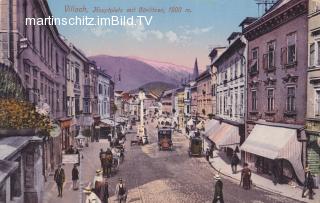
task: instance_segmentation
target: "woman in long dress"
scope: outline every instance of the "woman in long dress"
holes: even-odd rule
[[[241,179],[240,186],[242,182],[242,184],[243,188],[247,190],[251,188],[251,171],[248,167],[248,164],[246,163],[244,163],[244,167],[241,172]]]

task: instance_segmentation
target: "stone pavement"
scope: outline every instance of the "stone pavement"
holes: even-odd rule
[[[308,197],[304,198],[301,197],[302,191],[302,187],[298,186],[291,186],[287,184],[280,184],[274,185],[271,179],[266,178],[258,174],[254,173],[252,173],[252,177],[253,185],[256,187],[275,193],[294,199],[301,201],[313,203],[319,203],[320,201],[320,189],[316,189],[314,190],[316,194],[315,196],[314,194],[314,200],[309,200]],[[217,151],[214,151],[214,155],[213,158],[210,158],[210,164],[216,171],[220,171],[220,174],[228,177],[239,183],[240,183],[241,173],[242,168],[239,164],[237,168],[237,173],[235,174],[232,173],[231,168],[229,161],[224,161],[228,159],[224,156],[223,159],[220,157],[225,155],[223,154],[225,153],[219,153],[219,155]]]

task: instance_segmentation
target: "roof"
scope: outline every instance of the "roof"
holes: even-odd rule
[[[243,26],[245,24],[250,24],[257,20],[259,18],[253,17],[246,17],[239,25],[239,26]]]
[[[197,82],[207,78],[208,77],[212,76],[211,75],[209,69],[207,69],[201,73],[196,79]]]
[[[270,20],[274,20],[276,22],[278,21],[279,15],[287,11],[289,11],[295,8],[298,9],[294,14],[295,16],[290,18],[282,19],[284,21],[280,24],[282,24],[285,22],[289,21],[302,14],[306,14],[307,12],[307,7],[308,5],[306,0],[278,0],[265,14],[255,21],[253,22],[245,28],[244,28],[243,32],[246,36],[246,37],[250,42],[250,37],[246,35],[252,31],[253,31],[255,38],[264,34],[269,32],[275,28],[278,27],[278,24],[274,24],[274,26],[271,22],[271,25],[267,24]],[[268,26],[267,30],[259,28],[264,25]]]
[[[13,162],[4,160],[0,160],[0,186],[4,180],[15,170],[18,168],[18,164],[17,162]]]
[[[28,142],[34,137],[30,136],[14,136],[10,137],[7,137],[0,139],[0,159],[4,160],[7,159],[8,159],[21,149],[28,144]]]
[[[217,66],[223,62],[223,60],[224,60],[230,57],[230,55],[231,55],[236,51],[234,50],[240,49],[244,47],[245,47],[245,43],[242,41],[241,36],[238,36],[238,37],[235,41],[231,43],[229,47],[219,56],[213,64],[216,66]]]
[[[237,36],[241,35],[241,32],[232,32],[231,34],[227,39],[228,41],[231,40],[235,39]]]
[[[110,80],[113,78],[104,71],[105,70],[98,69],[98,74],[104,77],[109,79]]]

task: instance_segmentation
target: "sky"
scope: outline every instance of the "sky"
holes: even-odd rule
[[[89,56],[104,54],[115,56],[121,56],[140,57],[157,61],[168,62],[192,68],[197,57],[199,68],[204,69],[210,62],[208,56],[211,47],[227,45],[227,38],[233,31],[240,31],[239,23],[247,16],[254,17],[258,16],[258,8],[254,0],[48,0],[53,16],[61,18],[65,17],[69,18],[77,16],[100,17],[110,17],[113,15],[130,17],[131,16],[145,16],[149,19],[152,15],[152,20],[149,26],[145,21],[142,25],[130,26],[62,26],[64,25],[57,26],[61,34]],[[126,9],[139,7],[163,9],[165,13],[157,13],[153,12],[141,13],[138,12],[128,13]],[[121,8],[124,12],[115,14],[105,13],[93,13],[94,7],[107,8]],[[65,12],[65,6],[78,7],[86,7],[89,11],[86,13]],[[179,13],[168,12],[170,7],[180,7],[183,12]]]

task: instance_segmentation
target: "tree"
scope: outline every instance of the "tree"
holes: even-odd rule
[[[49,116],[45,114],[39,113],[34,105],[30,102],[16,99],[0,99],[0,128],[5,129],[25,129],[27,128],[32,129],[36,129],[40,131],[42,135],[49,135],[50,131],[52,128],[51,122]]]

